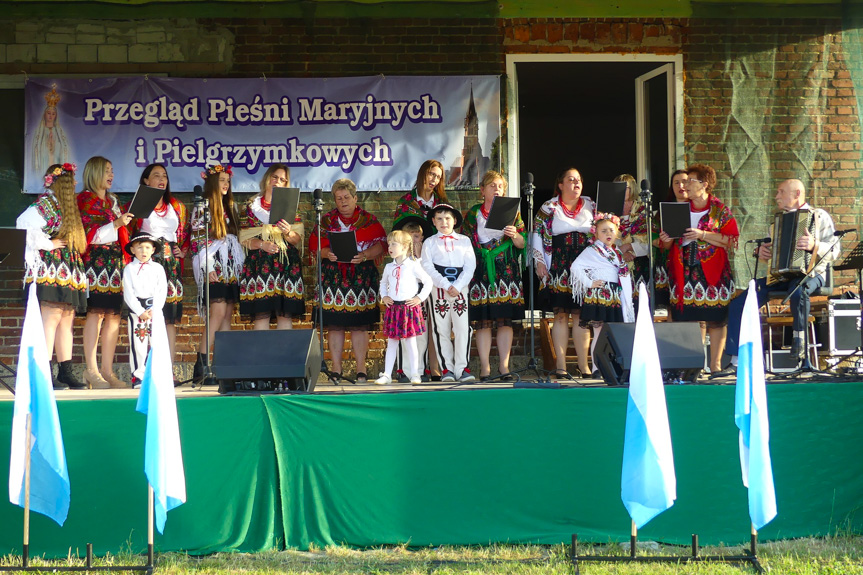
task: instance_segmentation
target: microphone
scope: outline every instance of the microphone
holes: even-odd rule
[[[641,190],[640,195],[641,199],[645,204],[649,204],[651,192],[650,191],[650,182],[646,179],[642,179],[640,183],[640,188]]]
[[[313,191],[313,198],[314,208],[317,212],[321,212],[323,208],[322,192],[322,188],[318,188]]]
[[[201,185],[197,185],[193,187],[194,195],[194,200],[193,202],[195,206],[201,206],[207,204],[207,200],[203,194],[203,189]]]
[[[836,237],[841,237],[849,233],[855,233],[858,231],[855,229],[849,229],[845,230],[838,230],[834,232],[833,236]]]
[[[756,243],[760,244],[765,243],[770,243],[772,242],[772,238],[768,236],[763,238],[749,240],[745,243],[747,244],[752,243]]]
[[[535,189],[534,182],[534,177],[531,172],[527,172],[525,176],[525,182],[522,188],[524,195],[531,195]]]

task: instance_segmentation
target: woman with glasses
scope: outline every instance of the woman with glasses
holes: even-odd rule
[[[556,377],[572,379],[566,371],[566,354],[570,333],[569,322],[572,321],[572,334],[581,374],[591,374],[587,361],[590,341],[589,331],[579,326],[580,306],[573,298],[569,272],[572,263],[590,242],[592,238],[590,234],[595,208],[592,199],[582,196],[583,182],[578,170],[570,167],[561,172],[555,183],[555,197],[545,202],[538,211],[535,220],[535,231],[531,240],[533,257],[536,264],[536,272],[542,283],[539,294],[539,300],[544,311],[551,311],[555,313],[552,337],[556,358]]]
[[[728,306],[735,287],[731,272],[729,252],[736,248],[739,233],[737,223],[730,210],[712,193],[716,184],[716,173],[711,167],[701,164],[695,164],[687,168],[688,179],[686,183],[690,208],[691,225],[682,237],[674,240],[663,232],[659,232],[663,247],[670,248],[668,264],[671,311],[674,321],[702,321],[702,330],[709,332],[711,345],[710,371],[715,374],[721,370],[720,362],[726,339]]]
[[[304,234],[303,225],[298,212],[294,222],[281,221],[270,222],[270,209],[274,187],[288,187],[290,183],[290,172],[288,167],[282,164],[271,164],[260,181],[260,192],[249,201],[241,219],[240,241],[247,252],[240,280],[240,314],[252,320],[255,330],[266,330],[270,328],[271,319],[275,316],[277,329],[291,329],[293,317],[305,314],[304,289],[300,249]]]
[[[419,169],[415,186],[411,191],[400,198],[393,216],[394,224],[407,216],[418,216],[425,220],[429,211],[440,203],[449,204],[445,191],[445,185],[444,180],[445,174],[443,166],[439,161],[431,159],[424,162]]]

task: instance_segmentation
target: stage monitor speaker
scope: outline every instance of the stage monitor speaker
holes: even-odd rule
[[[219,393],[246,392],[313,391],[321,369],[321,355],[317,330],[216,331],[212,367],[215,378],[219,381]]]
[[[653,324],[655,331],[661,369],[664,382],[695,382],[703,368],[705,359],[699,322],[662,322]],[[632,354],[634,345],[635,323],[605,323],[598,337],[593,355],[594,361],[603,378],[608,385],[621,385],[629,383]]]

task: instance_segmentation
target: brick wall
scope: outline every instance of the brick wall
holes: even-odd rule
[[[583,53],[631,53],[676,54],[680,52],[685,22],[678,19],[580,19],[575,18],[533,19],[520,18],[502,21],[504,49],[508,53],[517,54],[529,53],[552,54]]]
[[[719,182],[717,194],[733,207],[745,239],[764,236],[775,209],[773,198],[777,185],[786,178],[800,178],[807,187],[809,202],[830,211],[838,228],[861,227],[861,137],[860,120],[844,49],[840,22],[837,20],[691,20],[684,52],[686,76],[685,106],[687,160],[708,163],[716,169]],[[740,255],[737,259],[738,277],[749,277]],[[847,273],[838,278],[842,282],[853,280]]]

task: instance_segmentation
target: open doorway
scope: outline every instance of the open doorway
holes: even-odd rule
[[[512,55],[508,57],[509,145],[510,180],[521,183],[528,171],[534,175],[536,188],[535,209],[551,197],[554,180],[559,171],[569,166],[578,167],[585,182],[585,194],[594,195],[597,181],[609,181],[622,173],[631,173],[637,180],[648,179],[654,192],[654,202],[664,200],[670,172],[683,164],[679,77],[682,61],[679,56],[568,55],[562,56]]]

